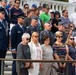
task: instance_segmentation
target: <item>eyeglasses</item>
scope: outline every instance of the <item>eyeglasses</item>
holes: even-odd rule
[[[73,27],[75,26],[71,26],[69,27]]]
[[[16,2],[16,4],[20,4],[20,2]]]
[[[68,12],[66,12],[64,13],[68,14]]]
[[[25,9],[29,9],[29,7],[25,7]]]
[[[35,36],[33,37],[38,38],[40,36]]]
[[[26,38],[26,40],[30,40],[30,38]]]
[[[6,13],[1,13],[4,14]]]
[[[46,41],[50,41],[49,38],[48,40],[44,40]]]
[[[74,38],[70,38],[70,40],[74,40]]]
[[[62,38],[62,36],[61,36],[57,36],[55,37]]]
[[[24,19],[26,18],[21,18]]]

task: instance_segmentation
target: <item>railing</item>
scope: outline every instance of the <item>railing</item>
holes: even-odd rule
[[[65,61],[61,60],[36,60],[24,59],[9,59],[11,58],[8,59],[0,58],[1,62],[1,75],[4,75],[4,61],[18,61],[19,63],[18,64],[20,65],[20,62],[45,62],[43,63],[50,62],[48,63],[54,62],[58,62],[56,63],[61,62],[63,62],[67,64],[70,63],[75,63],[76,61],[76,60],[71,60],[73,61],[67,60],[68,61],[64,60]],[[68,67],[66,65],[66,75],[68,75]],[[20,72],[19,74],[20,70],[20,66],[19,66],[18,71],[18,75],[20,75]]]
[[[26,3],[28,3],[31,8],[31,5],[35,3],[35,5],[36,3],[38,7],[41,3],[41,6],[44,2],[45,3],[49,4],[50,8],[55,11],[56,10],[60,11],[61,14],[62,12],[62,10],[67,9],[69,11],[69,15],[73,13],[75,8],[76,8],[76,4],[75,3],[63,2],[57,1],[45,0],[21,0],[22,2],[22,6]]]

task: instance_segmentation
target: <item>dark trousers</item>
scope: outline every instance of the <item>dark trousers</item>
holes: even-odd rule
[[[72,63],[68,63],[68,75],[76,75],[75,72],[75,66],[72,65]]]
[[[16,68],[16,61],[13,61],[12,66],[12,75],[17,75]],[[16,59],[16,54],[12,53],[13,59]]]
[[[28,75],[28,69],[22,68],[20,70],[20,75]]]
[[[5,58],[6,54],[6,51],[1,51],[0,49],[0,58]],[[0,75],[1,75],[1,60],[0,62]]]

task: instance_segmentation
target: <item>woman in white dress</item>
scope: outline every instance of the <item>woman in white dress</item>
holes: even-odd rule
[[[30,44],[28,44],[30,48],[31,55],[31,59],[34,60],[41,60],[42,58],[42,50],[39,42],[38,41],[39,37],[38,39],[39,35],[37,32],[33,32],[31,38],[31,42],[28,43]],[[33,68],[29,69],[29,75],[38,75],[39,73],[39,67],[40,69],[39,65],[40,67],[40,63],[34,63],[33,61],[32,66],[33,64]]]

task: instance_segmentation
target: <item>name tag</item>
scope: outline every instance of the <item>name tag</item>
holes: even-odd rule
[[[19,33],[21,33],[21,31],[16,32]]]
[[[3,28],[1,27],[0,27],[1,30]]]

